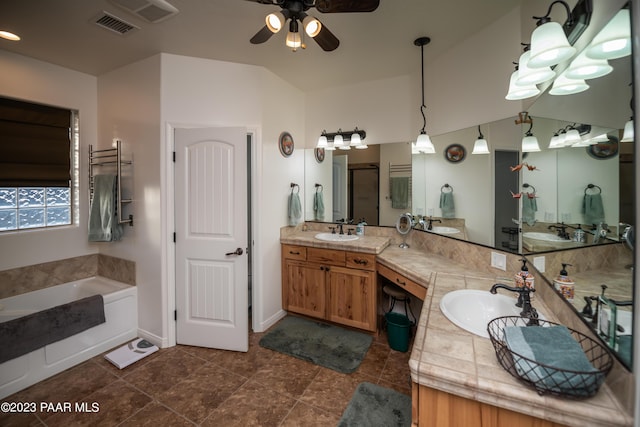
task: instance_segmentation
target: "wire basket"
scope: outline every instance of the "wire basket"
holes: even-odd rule
[[[505,341],[505,328],[512,326],[525,326],[528,319],[516,316],[507,316],[494,319],[487,326],[488,333],[500,364],[513,376],[535,388],[539,395],[548,394],[572,398],[587,398],[596,394],[612,367],[613,360],[607,348],[600,343],[585,335],[570,328],[567,328],[573,337],[581,347],[594,369],[587,371],[578,371],[559,368],[541,363],[510,350]],[[552,326],[560,326],[562,325],[544,320],[538,320],[539,326],[543,327]]]

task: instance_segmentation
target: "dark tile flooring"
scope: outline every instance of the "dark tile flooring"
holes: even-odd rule
[[[161,350],[122,370],[112,365],[101,355],[4,399],[8,402],[36,402],[38,409],[42,403],[71,402],[71,412],[53,412],[39,411],[34,414],[14,414],[0,413],[0,426],[194,426],[335,426],[348,404],[357,385],[365,381],[378,384],[411,395],[409,364],[410,352],[404,353],[390,349],[383,331],[373,342],[363,362],[355,373],[343,374],[259,346],[258,342],[265,333],[249,333],[249,352],[242,353],[180,345]],[[75,403],[99,404],[98,412],[75,412]]]

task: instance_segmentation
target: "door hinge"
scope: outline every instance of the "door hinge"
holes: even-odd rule
[[[177,321],[177,310],[174,310],[174,320]]]
[[[175,164],[176,160],[176,153],[177,152],[173,151],[173,161]]]
[[[176,232],[174,232],[173,235],[173,241],[175,244],[176,240]]]

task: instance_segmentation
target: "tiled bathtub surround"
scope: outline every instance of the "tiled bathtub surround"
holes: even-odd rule
[[[0,299],[9,297],[97,275],[135,286],[135,262],[99,254],[92,254],[18,268],[0,271]]]

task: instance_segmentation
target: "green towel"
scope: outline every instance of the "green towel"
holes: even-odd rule
[[[314,210],[314,216],[316,221],[323,221],[324,219],[324,213],[325,209],[323,199],[323,193],[320,191],[319,193],[317,190],[314,196],[313,206]]]
[[[594,395],[606,378],[604,374],[592,374],[598,372],[589,361],[580,345],[573,337],[568,329],[563,325],[549,327],[535,326],[523,327],[513,326],[504,328],[506,346],[513,352],[521,356],[513,355],[513,359],[519,375],[525,379],[538,384],[544,389],[558,393],[584,397]],[[528,360],[538,362],[533,363]]]
[[[289,197],[288,204],[288,225],[293,226],[297,225],[301,216],[302,212],[300,199],[298,193],[294,193],[292,192]]]
[[[601,194],[585,194],[583,200],[582,212],[584,215],[585,220],[583,221],[587,224],[598,224],[605,221],[604,208]]]
[[[409,189],[410,177],[390,177],[390,184],[392,207],[394,209],[405,209],[409,208]]]
[[[522,197],[522,218],[524,222],[531,226],[535,225],[536,221],[535,217],[535,213],[537,210],[537,206],[536,197],[530,197]]]
[[[441,192],[440,198],[440,202],[439,206],[442,210],[442,218],[455,218],[455,208],[453,196],[453,192]]]
[[[94,184],[93,199],[90,207],[88,229],[88,240],[93,242],[116,241],[122,237],[123,231],[123,227],[119,223],[117,215],[117,177],[114,175],[96,175],[94,178]]]

